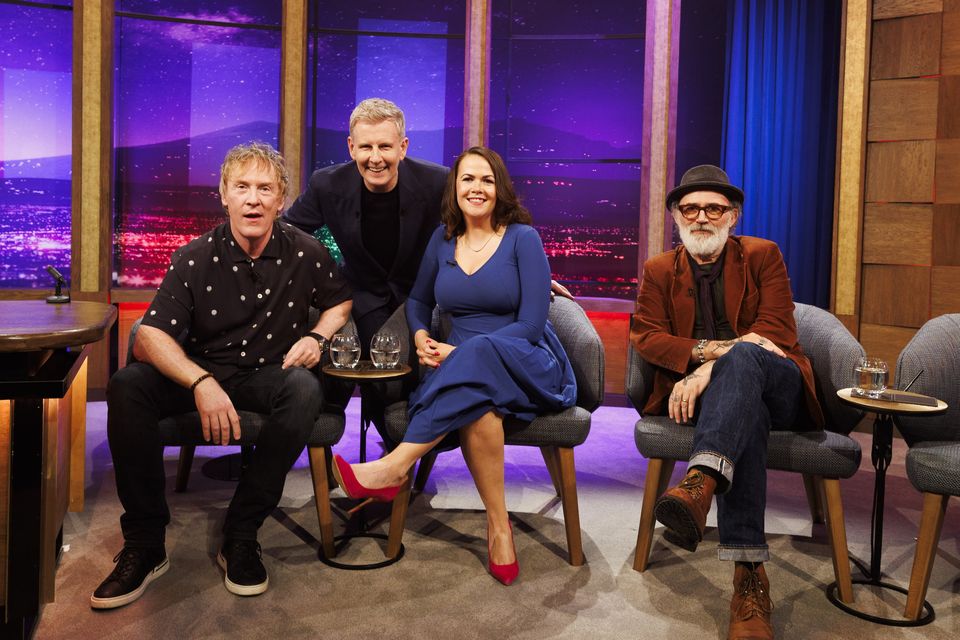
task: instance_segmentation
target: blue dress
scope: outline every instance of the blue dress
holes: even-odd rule
[[[550,270],[538,232],[528,225],[509,224],[497,250],[473,275],[467,275],[455,261],[456,238],[445,240],[442,226],[433,233],[405,309],[412,335],[421,329],[429,331],[432,311],[435,305],[452,317],[452,331],[444,341],[456,347],[438,368],[431,370],[409,399],[409,423],[404,442],[425,443],[470,424],[492,409],[503,416],[530,421],[540,412],[556,412],[575,405],[577,384],[569,361],[547,317],[550,301]]]

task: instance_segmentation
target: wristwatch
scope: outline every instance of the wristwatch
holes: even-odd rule
[[[706,360],[704,354],[704,349],[708,343],[708,339],[700,339],[697,343],[696,347],[697,355],[700,365],[704,364]]]
[[[317,342],[322,357],[326,351],[328,346],[329,342],[325,337],[318,333],[314,332],[308,332],[305,336],[314,338]]]

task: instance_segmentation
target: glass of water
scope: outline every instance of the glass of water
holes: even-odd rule
[[[371,339],[370,350],[371,359],[375,368],[382,369],[389,369],[396,368],[399,363],[400,355],[400,341],[398,336],[387,332],[379,332]]]
[[[877,400],[886,389],[888,381],[888,367],[886,362],[882,359],[870,357],[863,357],[855,364],[853,372],[853,394]]]
[[[338,333],[332,337],[330,344],[330,355],[333,365],[338,368],[355,368],[359,362],[361,349],[358,336],[352,334]]]

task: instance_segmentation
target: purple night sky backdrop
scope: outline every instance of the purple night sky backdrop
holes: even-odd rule
[[[629,2],[514,3],[494,1],[493,58],[491,73],[491,145],[505,156],[518,189],[542,234],[555,276],[580,294],[632,298],[636,281],[645,8]],[[171,251],[223,218],[216,189],[220,161],[229,146],[252,138],[278,144],[280,85],[280,3],[123,0],[117,3],[115,50],[115,285],[130,287],[156,287]],[[346,160],[347,117],[358,100],[377,94],[394,100],[406,111],[412,155],[449,165],[462,147],[465,2],[365,2],[311,2],[308,66],[308,166],[312,168]],[[68,272],[69,256],[71,11],[0,4],[0,34],[10,43],[0,51],[3,185],[0,205],[33,211],[0,229],[4,238],[36,236],[41,224],[50,229],[36,245],[0,260],[0,287],[47,287],[41,265],[51,263]],[[175,21],[153,20],[143,16],[162,16]],[[46,185],[22,183],[45,179]]]

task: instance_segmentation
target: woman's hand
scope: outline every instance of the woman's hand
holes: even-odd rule
[[[434,368],[438,367],[454,349],[455,347],[446,343],[439,342],[430,337],[426,331],[421,330],[416,333],[414,338],[416,346],[416,351],[420,364]]]

